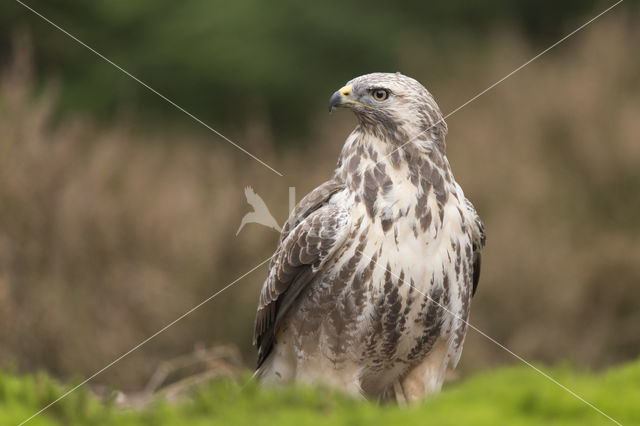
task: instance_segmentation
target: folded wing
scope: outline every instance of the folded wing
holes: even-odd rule
[[[344,188],[342,182],[331,180],[320,186],[306,196],[296,207],[283,227],[279,245],[271,261],[269,273],[261,292],[255,321],[254,342],[258,349],[258,368],[262,364],[271,351],[280,321],[289,310],[302,291],[324,267],[326,263],[343,243],[350,232],[350,221],[348,213],[344,208],[327,202],[334,194]]]

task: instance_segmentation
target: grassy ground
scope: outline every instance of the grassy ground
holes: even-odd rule
[[[294,388],[277,391],[261,388],[253,383],[243,386],[231,381],[217,381],[195,392],[193,396],[177,403],[158,402],[141,411],[123,410],[100,402],[83,388],[77,391],[29,422],[30,425],[221,425],[358,425],[405,425],[409,424],[448,425],[466,424],[483,425],[507,424],[512,425],[587,425],[614,424],[605,417],[525,366],[516,366],[484,372],[459,383],[448,385],[438,397],[420,406],[403,408],[353,400],[322,389]],[[549,372],[552,376],[622,424],[640,424],[640,360],[597,374],[580,373],[565,367],[556,368]],[[0,376],[0,425],[18,424],[61,394],[65,388],[46,376],[20,376],[6,372]]]

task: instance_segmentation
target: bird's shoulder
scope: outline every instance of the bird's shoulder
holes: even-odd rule
[[[320,185],[310,192],[298,202],[290,214],[282,229],[281,233],[280,242],[282,242],[293,229],[303,220],[312,213],[329,201],[334,194],[345,189],[345,183],[340,179],[335,177]]]
[[[464,207],[469,218],[470,218],[472,227],[472,239],[474,246],[474,251],[481,251],[485,244],[486,240],[485,228],[484,224],[471,201],[465,197],[464,200]]]
[[[475,295],[479,283],[482,260],[482,251],[486,242],[486,237],[484,224],[481,219],[475,208],[469,199],[463,197],[465,210],[470,220],[472,248],[472,295]]]

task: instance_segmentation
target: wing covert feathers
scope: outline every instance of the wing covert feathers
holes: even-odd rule
[[[269,273],[261,292],[255,321],[254,342],[258,348],[258,366],[260,366],[271,350],[279,322],[302,291],[342,244],[349,233],[350,227],[350,218],[348,212],[339,206],[327,203],[331,196],[344,187],[333,179],[318,187],[304,198],[296,207],[283,227],[280,243],[271,261]]]

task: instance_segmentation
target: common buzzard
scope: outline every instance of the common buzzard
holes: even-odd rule
[[[460,357],[467,327],[471,299],[478,285],[482,249],[485,240],[482,222],[454,178],[445,154],[446,124],[431,94],[418,81],[398,73],[373,73],[353,79],[331,96],[329,108],[348,107],[355,113],[359,123],[346,140],[332,178],[305,196],[295,208],[285,224],[260,295],[255,324],[254,342],[258,349],[258,378],[267,383],[320,382],[356,395],[380,397],[400,388],[407,400],[414,401],[440,390],[448,364],[455,367]]]

